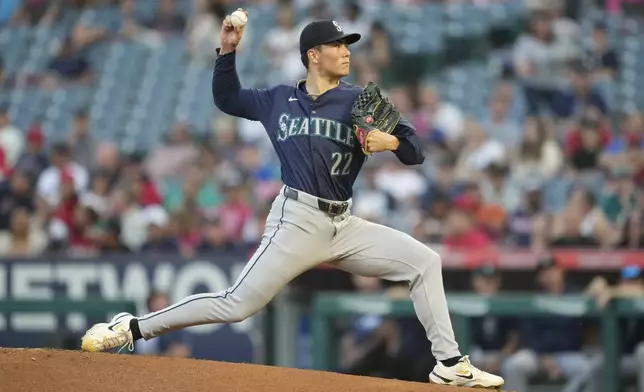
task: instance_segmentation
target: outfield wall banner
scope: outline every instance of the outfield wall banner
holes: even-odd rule
[[[188,260],[172,255],[130,255],[103,257],[96,259],[64,259],[40,258],[25,260],[0,260],[0,301],[7,298],[19,300],[53,300],[57,295],[79,300],[96,296],[109,300],[135,300],[140,313],[146,313],[145,301],[152,289],[167,292],[171,302],[176,302],[189,295],[202,292],[220,292],[233,285],[248,259],[247,250],[219,255],[204,255]],[[238,362],[263,362],[263,341],[261,313],[243,322],[227,325],[215,324],[185,329],[196,358]],[[82,334],[90,323],[103,320],[88,320],[84,315],[70,315],[66,317],[57,317],[51,313],[25,313],[16,312],[5,317],[0,314],[0,347],[42,347],[46,337],[61,331]]]

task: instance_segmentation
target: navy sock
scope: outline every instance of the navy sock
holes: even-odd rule
[[[442,360],[440,361],[444,366],[449,367],[455,366],[460,360],[463,357],[459,356],[456,356],[458,357],[453,357],[446,360]]]
[[[143,338],[142,337],[139,326],[138,321],[136,318],[132,318],[130,322],[130,329],[134,340],[138,340]]]

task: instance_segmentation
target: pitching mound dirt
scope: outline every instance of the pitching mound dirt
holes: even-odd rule
[[[457,392],[476,391],[468,388],[443,387],[429,384],[403,382],[376,378],[341,375],[333,373],[244,364],[236,364],[187,359],[149,357],[130,355],[86,353],[82,352],[39,349],[0,349],[0,392],[67,392],[132,391],[141,392],[182,391],[197,392],[201,391],[234,392],[385,392]]]

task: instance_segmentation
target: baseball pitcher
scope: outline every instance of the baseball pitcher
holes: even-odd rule
[[[423,148],[413,128],[381,93],[377,85],[370,83],[363,89],[342,81],[350,72],[350,46],[360,39],[360,34],[346,34],[337,22],[330,20],[315,21],[306,26],[300,35],[300,50],[307,77],[293,85],[281,85],[268,89],[246,89],[241,86],[236,69],[236,48],[243,34],[243,26],[234,28],[229,15],[223,23],[212,82],[214,104],[226,114],[262,122],[281,162],[283,187],[272,204],[261,243],[233,286],[220,293],[196,294],[164,309],[139,317],[126,313],[117,314],[109,323],[95,324],[82,338],[82,350],[98,351],[127,346],[132,350],[135,340],[148,340],[170,331],[203,324],[239,322],[258,312],[292,279],[321,263],[327,263],[353,274],[407,282],[417,315],[426,330],[437,364],[429,376],[430,382],[445,385],[500,388],[504,382],[502,378],[480,370],[471,364],[468,357],[460,352],[452,328],[443,286],[440,255],[407,234],[351,215],[352,185],[369,154],[392,151],[404,165],[421,164],[424,160]]]

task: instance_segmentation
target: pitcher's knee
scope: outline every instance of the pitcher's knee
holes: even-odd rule
[[[248,318],[253,314],[256,312],[252,311],[248,308],[234,308],[230,313],[229,318],[229,322],[231,323],[235,323],[243,321]]]
[[[418,266],[422,272],[430,272],[441,268],[442,264],[441,258],[439,254],[428,247],[422,244],[422,247],[418,247],[415,253],[414,258],[414,265]]]
[[[256,313],[265,305],[265,301],[261,300],[244,300],[235,298],[231,302],[231,307],[229,313],[229,322],[234,323],[243,321]]]

